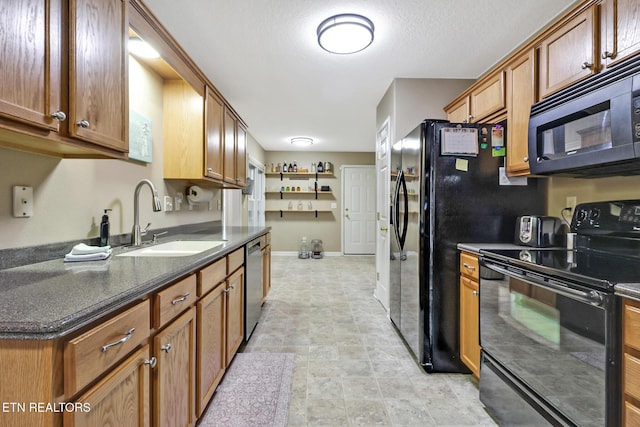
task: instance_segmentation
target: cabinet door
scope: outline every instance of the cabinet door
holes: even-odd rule
[[[122,152],[128,152],[128,52],[126,42],[128,38],[128,0],[70,0],[69,11],[69,42],[70,46],[69,71],[69,110],[68,129],[71,136]]]
[[[102,380],[77,399],[78,405],[87,405],[87,410],[76,410],[64,413],[64,427],[99,427],[108,425],[122,427],[148,427],[150,423],[150,401],[149,397],[150,385],[150,369],[154,364],[149,354],[149,346],[145,345],[118,366]]]
[[[478,122],[487,117],[505,108],[504,72],[501,71],[487,78],[477,88],[473,89],[470,95],[470,114],[469,121],[474,122]]]
[[[232,359],[242,342],[244,334],[244,268],[240,268],[227,279],[227,332],[226,355],[226,363],[228,367],[231,363]]]
[[[470,118],[469,97],[465,97],[457,103],[453,105],[446,111],[447,115],[447,120],[453,123],[464,123],[468,122]]]
[[[224,117],[224,143],[223,141],[224,149],[224,182],[236,185],[236,120],[231,111],[225,108]]]
[[[472,372],[475,377],[479,379],[480,365],[479,325],[479,313],[478,282],[462,276],[460,279],[460,355],[461,359]]]
[[[60,80],[61,64],[61,7],[60,0],[3,0],[0,9],[0,46],[2,46],[2,59],[0,65],[0,117],[23,122],[57,132],[60,122],[52,117],[53,113],[61,111],[61,84]]]
[[[202,415],[225,371],[226,365],[225,361],[226,313],[225,294],[226,284],[223,280],[217,287],[198,302],[197,307],[197,348],[196,352],[197,368],[197,411],[198,417]]]
[[[247,133],[245,128],[237,121],[237,126],[236,133],[237,137],[236,142],[236,184],[242,187],[246,186],[247,162]]]
[[[154,353],[157,359],[157,364],[154,377],[154,427],[178,427],[193,426],[195,422],[195,338],[196,334],[195,313],[195,306],[171,323],[168,327],[154,337]]]
[[[212,91],[208,86],[206,89],[206,132],[205,169],[204,175],[214,179],[223,180],[223,160],[224,156],[223,145],[223,131],[224,109],[224,104]]]
[[[618,63],[640,52],[640,0],[603,0],[601,4],[600,17],[601,51],[601,56],[602,62],[605,67],[609,67]]]
[[[534,103],[535,97],[534,66],[534,52],[531,50],[524,55],[518,58],[508,66],[507,71],[507,154],[507,174],[512,176],[529,174],[528,153],[528,128],[531,105]]]
[[[596,73],[598,65],[595,50],[595,36],[594,21],[595,8],[593,5],[570,20],[541,42],[539,57],[540,61],[539,68],[539,96],[543,98],[584,78]]]
[[[263,292],[262,300],[263,304],[267,297],[270,290],[271,284],[271,245],[266,245],[262,250],[262,266],[263,276],[262,280],[263,286]]]

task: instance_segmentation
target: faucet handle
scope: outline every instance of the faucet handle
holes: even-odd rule
[[[168,231],[162,231],[164,232],[157,233],[153,233],[153,237],[152,242],[156,242],[158,237],[164,235],[168,234]]]
[[[148,231],[150,226],[151,226],[151,223],[149,222],[144,229],[140,232],[142,236],[146,235]]]

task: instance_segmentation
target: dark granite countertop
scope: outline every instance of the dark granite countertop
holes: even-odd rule
[[[260,227],[226,227],[217,231],[179,234],[158,239],[158,243],[176,240],[227,240],[224,244],[195,255],[178,257],[120,257],[116,255],[135,248],[117,247],[107,260],[64,263],[63,258],[0,270],[0,339],[16,339],[31,340],[54,339],[68,334],[123,306],[127,305],[170,282],[188,275],[217,259],[243,246],[251,240],[268,232],[270,228]]]

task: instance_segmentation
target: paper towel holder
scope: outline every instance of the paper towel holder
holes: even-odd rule
[[[213,198],[214,193],[210,190],[204,189],[198,186],[194,185],[189,187],[188,187],[186,192],[187,196],[187,200],[189,204],[206,203],[210,202]]]

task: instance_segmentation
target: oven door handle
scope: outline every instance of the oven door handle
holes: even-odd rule
[[[487,268],[489,268],[504,275],[517,278],[541,287],[564,296],[599,307],[604,304],[604,300],[600,292],[594,291],[582,291],[566,287],[558,282],[547,282],[524,274],[520,274],[484,259],[483,262]]]

